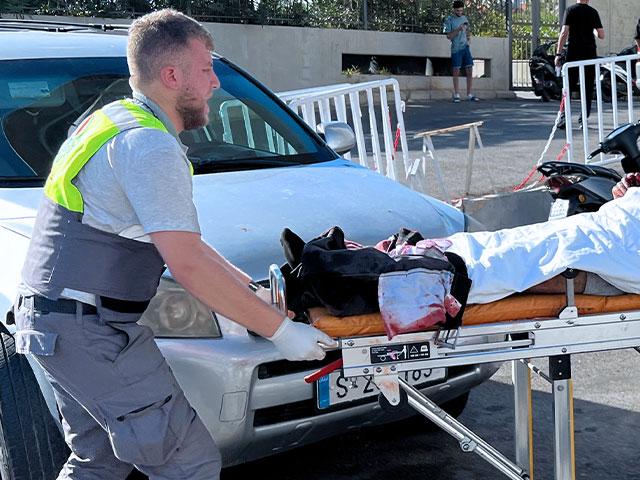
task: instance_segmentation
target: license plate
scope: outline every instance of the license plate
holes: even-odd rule
[[[552,220],[567,217],[569,208],[569,200],[565,199],[556,199],[553,203],[549,215],[548,220]]]
[[[379,391],[371,376],[361,376],[349,378],[345,378],[341,372],[337,371],[320,378],[317,382],[316,390],[317,394],[317,405],[319,409],[325,409],[336,405],[377,395]],[[401,372],[398,375],[410,384],[414,385],[445,379],[445,368],[439,368],[437,369],[430,369],[416,370]]]

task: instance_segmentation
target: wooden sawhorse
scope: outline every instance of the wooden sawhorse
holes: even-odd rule
[[[430,157],[438,183],[446,200],[452,199],[446,186],[440,165],[435,157],[435,149],[431,137],[437,135],[446,134],[467,129],[469,130],[469,137],[464,196],[468,196],[470,190],[471,178],[474,156],[477,142],[480,156],[483,157],[483,145],[478,128],[483,125],[483,121],[478,121],[471,123],[417,133],[414,138],[423,138],[423,155],[420,160],[413,163],[410,174],[415,175],[422,159],[423,169],[426,167],[426,157]],[[498,193],[489,167],[487,173],[493,192]]]

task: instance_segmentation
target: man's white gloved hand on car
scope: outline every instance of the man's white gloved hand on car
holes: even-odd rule
[[[325,351],[323,347],[330,348],[336,348],[338,343],[329,336],[317,329],[307,324],[293,321],[286,316],[282,323],[273,335],[268,338],[275,346],[278,351],[286,360],[322,360],[325,356]]]
[[[282,356],[288,360],[322,360],[325,356],[325,348],[333,348],[337,347],[337,342],[327,335],[319,330],[307,324],[298,322],[294,322],[286,317],[273,335],[266,338],[271,341]],[[256,292],[257,296],[266,303],[271,304],[271,291],[263,287],[259,287]]]

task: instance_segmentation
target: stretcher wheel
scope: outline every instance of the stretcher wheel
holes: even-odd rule
[[[378,396],[378,402],[383,411],[390,413],[399,413],[397,412],[404,409],[409,410],[407,393],[401,389],[399,393],[400,395],[400,402],[396,405],[392,405],[381,392]]]

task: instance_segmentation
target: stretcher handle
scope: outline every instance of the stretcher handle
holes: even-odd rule
[[[340,358],[328,364],[315,372],[304,377],[305,383],[312,383],[318,380],[322,377],[342,367],[343,365],[343,360],[344,359]]]
[[[278,265],[272,264],[269,268],[269,276],[271,296],[271,300],[272,304],[276,305],[280,311],[287,315],[288,311],[286,297],[286,289],[284,277]]]

